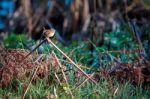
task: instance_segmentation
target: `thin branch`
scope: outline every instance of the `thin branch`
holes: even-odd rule
[[[86,82],[90,79],[88,78],[87,78],[74,89],[76,89],[80,87]],[[93,77],[94,73],[89,76],[92,77]]]
[[[69,85],[67,78],[63,69],[63,67],[59,61],[59,60],[54,52],[53,53],[53,54],[61,70],[62,74],[63,77],[67,85]],[[69,92],[72,98],[74,98],[74,97],[69,87]]]
[[[93,82],[96,84],[96,81],[93,79],[87,74],[76,64],[75,64],[73,60],[72,60],[60,49],[49,39],[51,38],[46,37],[46,38],[48,42],[49,43],[53,45],[60,53],[61,51],[61,54],[67,58],[77,69],[81,72],[88,78]]]
[[[37,71],[39,68],[39,66],[37,66],[34,72],[28,85],[26,89],[25,90],[25,91],[22,96],[21,99],[24,99],[27,92],[35,76]]]
[[[62,85],[62,84],[57,74],[56,73],[55,71],[55,76],[60,85]]]
[[[47,40],[45,39],[39,43],[36,47],[25,56],[23,60],[20,60],[22,61],[18,64],[22,65],[27,58],[38,48]]]

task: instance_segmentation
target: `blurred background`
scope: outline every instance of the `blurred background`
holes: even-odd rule
[[[50,28],[54,28],[58,31],[59,35],[59,39],[66,41],[75,40],[85,40],[88,38],[94,37],[96,41],[94,42],[103,44],[103,35],[106,31],[107,32],[115,31],[117,27],[121,24],[125,22],[129,24],[135,23],[133,24],[140,27],[149,25],[150,15],[150,11],[149,9],[150,5],[150,1],[148,0],[1,0],[0,3],[0,29],[1,35],[6,33],[14,32],[14,33],[18,34],[22,33],[27,34],[29,38],[38,39],[40,37],[43,27]],[[143,30],[141,35],[148,35],[150,38],[149,33],[146,34]]]
[[[118,79],[123,78],[124,75],[119,72],[125,72],[128,78],[132,75],[133,78],[138,79],[137,82],[141,82],[141,79],[145,79],[146,84],[150,84],[150,45],[150,0],[0,0],[0,43],[6,48],[18,48],[27,49],[31,51],[39,42],[41,40],[43,28],[49,29],[52,28],[56,29],[56,33],[52,41],[65,53],[76,63],[80,63],[85,65],[90,68],[85,72],[90,73],[93,71],[97,71],[102,69],[100,68],[108,69],[111,76],[114,73],[119,74]],[[53,51],[56,52],[57,56],[63,60],[66,59],[55,49],[51,49],[51,46],[45,43],[37,49],[37,52],[48,55],[49,51]],[[71,68],[70,64],[65,64],[66,67]],[[133,79],[134,83],[137,81]],[[113,69],[111,68],[116,67]]]
[[[89,45],[89,49],[93,51],[93,45],[99,47],[106,45],[108,49],[111,47],[118,47],[122,46],[123,42],[129,43],[128,37],[133,39],[133,41],[137,41],[140,45],[140,43],[149,45],[150,35],[149,21],[150,21],[150,0],[1,0],[0,3],[0,41],[5,43],[6,47],[15,39],[7,40],[5,42],[5,38],[13,34],[13,35],[22,34],[27,36],[27,38],[35,40],[39,40],[41,36],[43,28],[44,27],[47,29],[53,28],[57,30],[56,35],[57,40],[64,46],[70,45],[74,41],[82,42],[83,41],[89,41],[94,44]]]

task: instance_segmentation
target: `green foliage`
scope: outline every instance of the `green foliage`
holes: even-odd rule
[[[126,31],[122,31],[121,28],[117,28],[119,29],[114,32],[106,33],[105,32],[104,39],[104,49],[106,49],[105,45],[106,46],[107,45],[108,46],[109,44],[109,49],[107,48],[109,50],[118,50],[126,48],[126,49],[130,48],[130,49],[138,47],[138,44],[134,41],[133,36],[134,35],[130,32]]]
[[[26,98],[28,98],[32,97],[33,99],[40,98],[45,98],[52,95],[57,94],[60,99],[68,99],[69,95],[69,91],[71,90],[76,99],[130,99],[146,99],[150,98],[149,90],[145,90],[140,86],[134,86],[130,84],[127,82],[123,84],[121,84],[114,80],[115,84],[114,82],[113,86],[105,79],[101,78],[99,82],[96,85],[89,82],[86,82],[86,84],[78,88],[75,88],[78,83],[83,81],[84,79],[83,77],[75,78],[74,72],[75,71],[71,70],[67,72],[68,74],[67,76],[69,84],[63,83],[61,87],[59,83],[56,83],[56,81],[52,81],[50,86],[46,83],[45,79],[39,79],[31,85],[28,92],[27,93]],[[88,41],[77,43],[79,42],[74,42],[70,45],[65,47],[60,44],[60,43],[56,41],[56,45],[60,47],[62,51],[64,51],[68,56],[72,58],[75,63],[79,64],[83,64],[85,65],[80,67],[88,73],[94,72],[93,71],[98,69],[103,68],[107,69],[110,62],[114,62],[115,58],[116,59],[121,63],[130,63],[138,56],[136,53],[132,53],[128,54],[118,52],[116,51],[125,50],[132,50],[138,48],[139,48],[139,44],[134,40],[132,32],[128,26],[124,26],[124,30],[120,26],[116,31],[108,33],[105,33],[104,38],[104,45],[100,47],[97,47],[92,41]],[[12,34],[8,36],[9,37],[4,40],[4,44],[6,48],[25,48],[25,44],[31,44],[34,42],[32,41],[28,41],[25,35],[16,35],[12,33]],[[67,70],[70,69],[74,68],[58,51],[47,44],[44,44],[37,50],[45,55],[48,52],[54,51],[59,59],[62,63],[65,67],[66,65]],[[12,98],[17,98],[21,95],[23,86],[21,82],[17,81],[17,86],[19,86],[17,90],[12,91],[13,89],[11,86],[7,88],[3,89],[0,89],[0,97],[6,96],[10,95],[8,96]],[[143,41],[143,45],[145,49],[149,49],[148,41]],[[93,54],[90,50],[88,46],[92,44],[94,47],[94,49]],[[54,77],[54,70],[50,71],[48,75],[50,75]],[[105,53],[102,58],[101,56],[99,55],[103,53]],[[93,61],[92,65],[91,61]]]
[[[25,44],[29,42],[31,43],[32,42],[28,40],[26,36],[22,34],[18,35],[17,35],[14,33],[10,33],[10,35],[5,39],[3,43],[6,48],[24,48]]]
[[[111,98],[118,99],[140,99],[149,99],[150,92],[147,90],[142,89],[139,85],[139,87],[135,87],[131,85],[128,83],[123,84],[123,85],[116,83],[113,88],[110,85],[106,80],[101,80],[97,85],[89,83],[85,84],[87,85],[77,89],[72,89],[73,95],[78,99],[88,99],[86,98],[95,99],[113,99]],[[47,86],[44,80],[39,80],[34,84],[32,84],[26,96],[26,98],[30,98],[31,97],[35,99],[36,98],[40,99],[42,98],[46,98],[47,96],[54,95],[54,88],[56,91],[56,93],[60,99],[67,99],[70,97],[67,91],[68,90],[69,90],[67,85],[63,85],[64,90],[60,90],[60,86],[62,88],[59,84],[55,84],[55,86],[51,85],[52,86]],[[22,87],[16,92],[11,91],[11,88],[4,89],[0,89],[0,97],[7,96],[14,98],[19,98],[22,91]],[[71,85],[69,86],[74,86],[74,83]],[[116,92],[116,93],[113,92],[117,91]],[[21,83],[20,84],[21,86]]]

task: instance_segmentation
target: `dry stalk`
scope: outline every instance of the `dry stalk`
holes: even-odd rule
[[[117,87],[114,92],[113,95],[114,98],[116,94],[117,93],[119,88]]]
[[[62,85],[62,84],[57,74],[55,73],[57,72],[54,73],[56,78],[60,85]]]
[[[30,81],[29,82],[29,83],[22,96],[21,99],[24,99],[27,92],[33,80],[36,75],[37,72],[39,68],[39,66],[37,66],[36,69],[35,69]],[[38,58],[35,62],[37,62],[38,64],[38,60],[42,59],[40,58],[42,57]],[[40,63],[39,65],[41,65]]]
[[[59,61],[59,60],[55,53],[53,51],[53,54],[61,70],[63,78],[65,81],[68,86],[69,84],[67,78],[63,69],[63,67]],[[74,98],[74,97],[69,87],[69,92],[72,98]]]
[[[21,99],[24,99],[27,92],[35,76],[37,71],[39,68],[39,66],[37,66],[34,72],[28,85],[26,89],[25,90],[25,91],[22,96]]]
[[[88,78],[87,77],[84,81],[75,88],[76,89],[80,87],[86,82],[90,79]],[[92,77],[93,77],[94,73],[89,76]]]
[[[39,43],[36,47],[25,56],[23,60],[20,60],[22,61],[18,64],[22,65],[27,58],[38,48],[46,41],[45,39]]]
[[[51,38],[46,37],[47,40],[49,44],[52,44],[60,53],[61,51],[61,54],[67,58],[76,68],[88,78],[93,82],[96,84],[96,81],[93,79],[87,74],[76,64],[75,63],[72,59],[71,59],[60,49],[49,39]]]
[[[53,53],[53,54],[61,70],[62,74],[63,77],[66,83],[68,83],[67,78],[64,71],[62,66],[61,63],[60,63],[58,58],[54,52]]]

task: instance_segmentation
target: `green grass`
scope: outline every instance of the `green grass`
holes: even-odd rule
[[[76,89],[75,88],[76,84],[77,84],[80,82],[82,82],[84,77],[80,77],[77,79],[74,78],[74,72],[75,71],[71,70],[68,73],[68,79],[69,87],[72,91],[73,95],[74,95],[75,99],[149,99],[150,97],[150,91],[146,90],[145,90],[139,86],[134,86],[130,84],[127,82],[123,84],[121,84],[116,81],[113,82],[115,82],[113,86],[110,86],[106,79],[100,79],[100,80],[97,85],[90,82],[87,82],[82,86]],[[54,90],[56,90],[56,93],[59,98],[60,99],[70,99],[71,96],[69,94],[65,88],[65,84],[61,86],[59,84],[56,80],[57,79],[49,79],[50,84],[45,83],[48,81],[44,78],[42,79],[38,79],[30,86],[28,91],[26,95],[26,99],[28,99],[31,97],[34,99],[42,99],[55,94]],[[22,83],[18,80],[14,80],[10,85],[3,89],[1,87],[0,92],[0,97],[7,97],[16,99],[21,97],[23,90],[23,83]],[[73,57],[73,60],[77,63],[86,63],[86,61],[89,61],[87,57],[88,57],[88,54],[83,56],[82,54],[80,55],[77,54],[84,49],[80,49],[80,48],[74,52],[76,54],[69,54],[71,50],[66,51],[64,47],[64,49],[61,49],[71,57]],[[54,49],[49,52],[54,51],[61,61],[63,59],[62,64],[65,66],[71,69],[72,68],[74,68],[72,65],[65,62],[66,61],[63,57],[58,51]],[[54,78],[54,71],[52,70],[48,73]],[[71,45],[71,48],[68,47],[68,49],[73,49],[78,48],[76,47],[73,48]],[[116,92],[116,93],[113,92],[117,91]],[[25,81],[28,82],[30,81]]]
[[[129,84],[130,83],[120,84],[116,83],[113,87],[110,87],[107,81],[103,80],[96,85],[91,83],[88,83],[84,86],[77,89],[72,90],[72,92],[75,98],[78,99],[149,99],[150,97],[150,91],[142,89],[139,85],[139,87],[135,87]],[[70,95],[64,90],[63,90],[62,86],[61,86],[56,83],[49,86],[46,85],[48,84],[45,84],[44,80],[38,80],[35,84],[31,85],[29,90],[26,95],[26,98],[28,99],[31,97],[34,99],[41,99],[45,98],[54,94],[54,89],[56,89],[56,92],[59,98],[62,99],[69,99],[70,97]],[[17,99],[15,98],[20,98],[22,90],[22,86],[20,82],[17,91],[13,91],[13,88],[11,87],[3,89],[0,89],[0,97],[7,97]],[[115,94],[114,95],[115,89],[117,90]],[[69,86],[73,86],[76,84],[74,83],[75,84],[71,85]]]
[[[74,71],[78,71],[79,70],[75,69],[73,65],[67,62],[68,60],[64,59],[63,55],[58,51],[52,47],[48,46],[45,44],[38,49],[38,51],[42,51],[42,52],[45,56],[49,54],[46,53],[52,53],[50,52],[54,51],[59,59],[63,66],[67,67],[67,69],[74,69],[67,72],[68,81],[69,85],[68,86],[65,82],[61,85],[59,84],[55,78],[54,71],[52,68],[47,75],[51,75],[50,76],[49,80],[48,78],[38,79],[32,83],[26,95],[26,99],[28,99],[32,97],[32,99],[43,99],[47,97],[51,97],[56,94],[57,95],[59,99],[70,99],[70,95],[68,91],[68,88],[70,88],[72,93],[75,98],[76,99],[150,99],[150,90],[145,89],[140,86],[134,86],[127,82],[122,84],[118,82],[117,82],[114,78],[112,86],[106,79],[102,78],[101,78],[97,84],[90,83],[92,82],[90,81],[87,82],[82,86],[78,88],[75,87],[85,79],[82,75],[75,79]],[[70,57],[72,58],[74,62],[78,64],[82,64],[82,69],[83,69],[88,73],[92,73],[93,71],[91,70],[108,69],[111,68],[107,65],[111,62],[114,62],[114,59],[117,58],[119,62],[126,63],[134,62],[131,60],[139,56],[135,54],[135,53],[127,55],[125,54],[113,52],[114,51],[122,50],[124,49],[128,49],[132,50],[138,48],[140,48],[139,47],[138,43],[133,40],[131,33],[125,32],[119,33],[121,32],[117,32],[113,33],[114,32],[110,33],[106,33],[104,45],[100,47],[96,47],[96,45],[90,41],[77,43],[78,42],[74,42],[72,45],[65,47],[63,46],[57,42],[57,46]],[[21,97],[23,90],[24,83],[18,80],[14,79],[12,83],[10,85],[5,88],[1,88],[0,91],[0,99],[10,97],[8,98],[14,99],[21,98]],[[32,45],[33,43],[34,42],[28,43],[27,39],[23,39],[26,37],[21,36],[17,36],[11,35],[13,36],[8,37],[4,42],[5,47],[10,48],[27,48],[22,44],[27,44]],[[91,51],[90,53],[89,46],[91,44],[93,44],[95,49],[94,52],[93,56],[91,56]],[[99,54],[105,52],[107,54],[103,59],[99,57]],[[11,42],[16,38],[17,38],[15,42]],[[95,61],[94,62],[90,64],[91,60]],[[61,78],[61,76],[59,73],[59,77]],[[93,69],[89,70],[88,68]],[[29,79],[28,81],[25,82],[29,82]],[[99,63],[100,60],[100,65]]]

